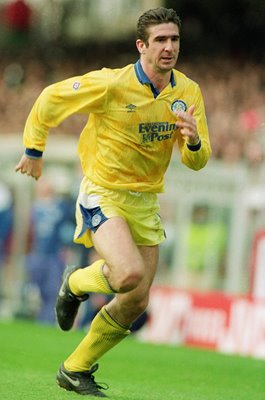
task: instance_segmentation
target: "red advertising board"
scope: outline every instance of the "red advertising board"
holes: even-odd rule
[[[221,293],[197,293],[162,287],[154,287],[151,292],[150,305],[149,309],[150,313],[150,318],[148,323],[141,334],[143,340],[151,342],[203,347],[226,353],[243,355],[261,358],[265,358],[265,300],[259,300],[246,297],[228,296]]]

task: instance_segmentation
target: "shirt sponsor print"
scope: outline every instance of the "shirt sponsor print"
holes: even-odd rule
[[[175,123],[161,122],[154,122],[150,123],[140,123],[139,126],[138,131],[141,136],[141,143],[143,144],[152,142],[157,141],[161,141],[171,139],[173,134],[176,129],[176,125]]]

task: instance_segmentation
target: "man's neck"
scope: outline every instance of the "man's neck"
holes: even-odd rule
[[[160,92],[166,87],[167,87],[170,81],[171,75],[171,71],[167,71],[163,72],[159,71],[153,71],[152,69],[148,68],[148,64],[147,66],[141,59],[141,64],[144,72],[149,79],[152,83]]]

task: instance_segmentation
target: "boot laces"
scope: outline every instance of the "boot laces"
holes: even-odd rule
[[[87,370],[87,374],[92,383],[96,386],[97,390],[98,389],[106,390],[109,389],[109,385],[103,382],[96,382],[93,373],[97,371],[99,366],[100,365],[96,364],[95,365],[94,364],[88,372]]]

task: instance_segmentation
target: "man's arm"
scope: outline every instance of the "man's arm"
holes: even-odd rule
[[[179,129],[178,141],[179,149],[181,153],[182,161],[186,166],[194,170],[199,170],[205,166],[209,159],[211,154],[211,149],[206,118],[203,100],[201,94],[199,87],[197,87],[197,92],[194,98],[194,104],[190,106],[186,112],[176,112],[177,120],[176,124]]]
[[[106,98],[105,94],[107,89],[104,76],[101,71],[94,71],[94,72],[81,76],[68,79],[51,85],[44,89],[36,101],[27,119],[24,131],[24,145],[27,149],[15,169],[17,171],[37,179],[41,176],[42,170],[42,154],[45,149],[49,129],[58,126],[61,122],[74,113],[82,113],[88,115],[90,111],[95,112],[104,112],[104,107],[106,102]]]

